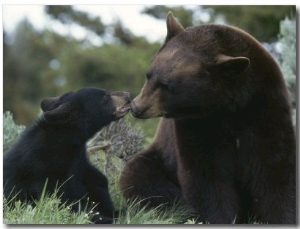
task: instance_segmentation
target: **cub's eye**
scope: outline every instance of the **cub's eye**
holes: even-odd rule
[[[105,93],[102,98],[102,102],[107,102],[109,100],[110,96],[108,93]]]

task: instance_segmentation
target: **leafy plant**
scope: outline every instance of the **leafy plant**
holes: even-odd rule
[[[105,153],[103,160],[104,160],[103,167],[104,172],[106,175],[108,170],[112,170],[120,172],[123,167],[121,163],[116,162],[118,161],[112,162],[116,159],[115,157],[122,159],[123,161],[127,161],[131,159],[135,154],[142,150],[142,143],[144,136],[142,130],[138,127],[133,125],[129,122],[122,118],[121,120],[114,122],[100,130],[95,136],[95,137],[90,140],[87,145],[88,147],[87,151],[92,154],[101,150]],[[100,160],[101,154],[97,154],[96,162]]]
[[[296,126],[296,107],[297,99],[296,93],[297,89],[296,76],[296,49],[297,51],[296,44],[296,23],[295,19],[290,19],[286,18],[280,22],[279,44],[281,45],[282,55],[280,59],[278,60],[285,80],[285,82],[289,91],[294,108],[292,113],[293,117],[292,116],[294,126]]]
[[[295,105],[296,101],[296,49],[296,21],[291,19],[286,18],[286,19],[281,21],[280,23],[280,27],[279,42],[281,46],[282,50],[282,56],[280,60],[280,66],[291,96],[292,100]]]
[[[17,139],[24,130],[25,128],[25,126],[15,124],[12,113],[10,111],[6,111],[3,115],[3,151],[4,153],[7,152],[12,145]]]

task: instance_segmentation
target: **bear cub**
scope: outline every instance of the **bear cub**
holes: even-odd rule
[[[110,92],[104,89],[87,87],[74,92],[69,92],[59,97],[49,98],[42,100],[41,105],[43,112],[42,116],[36,120],[34,124],[26,129],[19,139],[9,151],[5,154],[3,164],[4,174],[3,178],[4,186],[4,194],[6,198],[14,198],[17,200],[25,201],[38,200],[41,196],[45,184],[47,193],[53,193],[56,187],[59,187],[58,194],[62,203],[70,204],[76,202],[71,207],[73,211],[80,211],[80,209],[91,209],[93,201],[97,205],[93,210],[101,213],[90,218],[93,223],[112,223],[114,210],[113,205],[108,190],[108,181],[104,174],[103,174],[91,164],[86,154],[86,143],[95,133],[108,124],[121,118],[129,112],[130,93],[124,92]]]

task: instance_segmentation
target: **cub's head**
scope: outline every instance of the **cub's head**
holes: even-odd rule
[[[192,118],[205,116],[214,111],[222,108],[236,102],[236,94],[235,92],[244,79],[241,77],[247,70],[250,64],[250,60],[246,56],[249,50],[249,46],[244,40],[247,34],[234,28],[228,26],[214,25],[202,25],[185,29],[175,19],[170,12],[167,17],[167,34],[165,42],[154,57],[150,66],[146,74],[146,81],[140,93],[131,103],[131,111],[133,115],[138,118],[152,118],[156,117],[179,118]]]
[[[48,98],[42,100],[41,105],[43,112],[43,119],[49,124],[78,130],[91,136],[103,127],[113,121],[120,119],[130,111],[130,94],[126,92],[111,92],[103,89],[86,87],[88,88],[83,88],[75,92],[70,92],[58,97]]]

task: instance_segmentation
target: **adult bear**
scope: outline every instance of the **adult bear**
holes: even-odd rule
[[[295,136],[292,124],[290,101],[281,72],[273,58],[253,37],[239,29],[230,26],[209,24],[185,29],[169,13],[167,17],[167,34],[165,42],[154,58],[146,75],[147,79],[140,93],[131,103],[132,115],[142,119],[162,117],[154,139],[150,146],[127,165],[122,174],[120,181],[121,189],[125,198],[131,199],[138,198],[145,199],[144,203],[153,206],[172,202],[182,197],[193,210],[199,222],[210,223],[248,223],[250,218],[260,222],[275,224],[279,223],[294,224],[296,220],[295,197]]]
[[[112,223],[114,210],[112,201],[109,194],[107,178],[89,162],[86,153],[86,141],[102,128],[110,123],[123,117],[130,110],[129,101],[129,93],[123,92],[110,92],[106,90],[98,88],[83,88],[75,92],[70,92],[58,97],[44,99],[41,103],[41,107],[43,111],[42,117],[38,119],[32,126],[28,127],[13,147],[4,155],[3,166],[4,172],[3,176],[4,194],[8,199],[26,201],[37,200],[41,197],[44,186],[47,184],[46,189],[48,193],[53,193],[58,186],[58,196],[63,204],[77,202],[71,205],[74,211],[85,210],[90,210],[93,202],[98,205],[92,207],[94,211],[100,213],[92,216],[91,221],[95,223]]]

